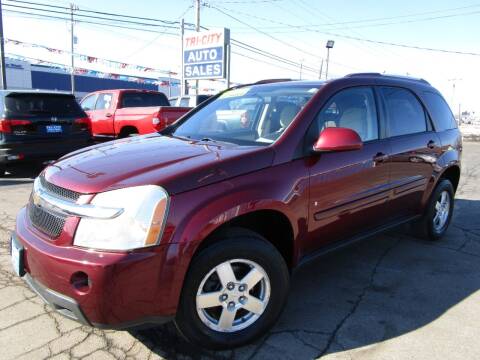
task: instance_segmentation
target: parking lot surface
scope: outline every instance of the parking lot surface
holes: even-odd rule
[[[357,245],[315,261],[295,272],[288,304],[277,325],[265,336],[252,345],[235,350],[222,352],[210,352],[193,348],[177,336],[171,324],[151,330],[119,331],[103,331],[82,326],[55,313],[42,302],[11,269],[8,241],[17,211],[27,202],[32,183],[31,174],[13,174],[0,180],[0,359],[60,359],[77,358],[100,359],[212,358],[219,359],[307,359],[315,358],[342,359],[480,359],[480,353],[480,195],[479,173],[480,143],[465,143],[461,184],[458,189],[454,218],[446,237],[439,243],[430,243],[412,237],[400,229],[365,241]]]

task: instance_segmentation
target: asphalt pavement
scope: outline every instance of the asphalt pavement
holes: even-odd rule
[[[254,344],[233,351],[211,352],[194,348],[182,340],[171,325],[149,330],[121,331],[103,331],[83,326],[52,311],[26,285],[23,280],[15,276],[11,267],[8,243],[16,213],[27,202],[35,173],[27,169],[0,179],[0,359],[159,359],[195,358],[234,359],[382,359],[480,359],[480,143],[465,143],[461,182],[456,197],[454,219],[446,236],[441,242],[429,243],[412,237],[400,229],[367,240],[354,246],[315,261],[295,272],[288,304],[279,321],[269,333]]]

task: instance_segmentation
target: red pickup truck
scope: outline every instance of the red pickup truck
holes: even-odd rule
[[[104,90],[91,93],[84,97],[81,102],[81,106],[91,119],[92,127],[92,132],[94,137],[120,138],[127,137],[134,134],[146,134],[159,131],[163,129],[192,109],[189,107],[172,107],[164,94],[160,92],[144,90],[120,89],[114,90]]]

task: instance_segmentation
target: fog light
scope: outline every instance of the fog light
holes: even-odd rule
[[[91,283],[87,274],[81,271],[77,272],[75,272],[71,277],[70,282],[75,289],[76,290],[83,293],[88,292],[90,288],[91,284]]]

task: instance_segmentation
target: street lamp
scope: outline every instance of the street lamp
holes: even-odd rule
[[[327,81],[328,78],[329,60],[329,57],[330,49],[334,47],[334,43],[336,43],[332,40],[328,40],[326,44],[327,52],[326,69],[326,73],[325,77]]]

